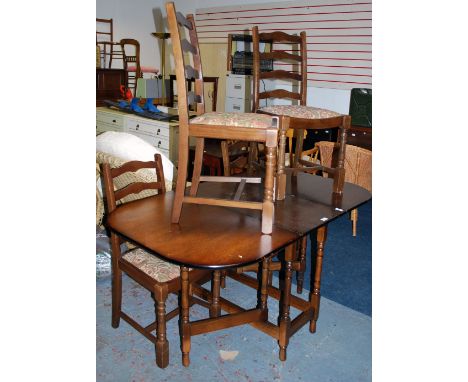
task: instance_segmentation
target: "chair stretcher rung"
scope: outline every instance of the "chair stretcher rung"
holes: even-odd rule
[[[120,312],[120,317],[124,320],[142,334],[153,343],[155,344],[156,342],[156,337],[147,331],[139,324],[129,316],[123,312]]]
[[[246,183],[253,183],[260,184],[261,182],[261,178],[259,177],[239,177],[219,176],[200,176],[200,181],[222,182],[225,182],[238,183],[244,180],[245,180]]]
[[[197,197],[185,196],[184,198],[184,202],[194,204],[211,205],[215,206],[232,207],[249,209],[262,210],[263,206],[262,202],[254,202],[244,201],[230,200],[210,198]]]

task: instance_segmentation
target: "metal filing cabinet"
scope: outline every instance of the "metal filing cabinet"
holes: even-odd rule
[[[225,112],[252,112],[252,88],[252,81],[253,77],[251,75],[247,75],[227,74],[226,85]]]

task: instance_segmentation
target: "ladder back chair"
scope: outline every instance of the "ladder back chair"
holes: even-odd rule
[[[253,111],[284,117],[279,139],[278,188],[277,198],[280,200],[284,199],[285,187],[285,171],[284,158],[286,139],[286,130],[291,129],[297,129],[295,154],[291,166],[293,175],[300,171],[315,173],[317,170],[326,171],[334,178],[333,193],[342,194],[345,173],[344,164],[347,131],[350,126],[350,117],[330,110],[307,106],[307,56],[306,33],[302,31],[299,36],[277,31],[270,33],[260,33],[257,25],[253,29],[253,52],[254,102]],[[339,128],[338,140],[339,148],[337,165],[333,168],[311,163],[302,159],[304,129],[329,129],[331,128]],[[291,90],[276,88],[274,90],[260,91],[260,81],[265,79],[273,80],[276,86],[280,80],[291,82]],[[281,62],[286,69],[277,69],[267,72],[260,72],[260,61],[266,59],[273,59],[274,63]],[[275,105],[260,107],[260,100],[271,99],[287,99],[296,104],[286,105]],[[272,52],[260,52],[259,41],[269,41],[272,45]]]
[[[134,39],[121,39],[120,43],[123,53],[124,68],[126,75],[126,82],[125,86],[133,90],[133,96],[136,96],[136,91],[137,79],[142,77],[142,72],[140,64],[140,45],[138,41]]]
[[[96,18],[96,44],[99,49],[100,59],[103,64],[103,67],[111,69],[113,60],[118,59],[123,60],[123,53],[120,46],[120,43],[114,41],[113,23],[113,19]]]
[[[125,240],[111,229],[112,269],[112,327],[118,328],[121,318],[142,334],[155,345],[156,363],[160,368],[165,368],[169,362],[169,345],[166,335],[166,321],[178,315],[178,307],[166,314],[166,301],[169,293],[178,293],[181,288],[180,266],[165,261],[139,247],[129,246],[133,248],[123,254],[120,246]],[[160,154],[155,154],[155,160],[150,162],[133,161],[127,162],[120,167],[112,168],[109,163],[103,163],[102,168],[108,214],[138,198],[146,197],[165,192],[165,183],[162,162]],[[156,321],[146,326],[142,326],[122,310],[122,271],[150,292],[155,300]],[[151,169],[156,172],[155,182],[144,182],[138,171],[144,169]],[[202,277],[209,276],[211,272],[204,270],[189,270],[191,280],[198,280]],[[156,336],[151,332],[156,331]]]
[[[177,182],[173,207],[172,222],[177,224],[181,216],[183,203],[191,203],[261,210],[262,214],[262,233],[271,235],[274,211],[273,195],[279,121],[278,117],[253,113],[231,113],[213,112],[205,113],[203,90],[203,79],[202,66],[198,41],[193,15],[184,16],[180,13],[176,13],[173,3],[169,1],[166,5],[169,29],[171,35],[173,52],[175,61],[178,98],[179,124],[179,164]],[[202,162],[205,138],[215,138],[225,140],[247,141],[264,143],[266,152],[266,170],[265,175],[263,201],[245,201],[240,199],[246,183],[261,183],[261,178],[222,176],[218,177],[208,176],[201,176]],[[233,200],[197,197],[197,193],[199,182],[227,182],[240,183]],[[189,137],[196,137],[196,147],[193,173],[189,195],[185,195],[189,146]],[[189,121],[189,104],[195,103],[196,117]],[[194,79],[195,85],[194,93],[187,91],[187,79]],[[193,59],[190,66],[189,55]],[[188,36],[190,41],[184,36]]]
[[[183,203],[203,204],[217,206],[258,209],[262,211],[262,233],[271,234],[273,229],[273,188],[278,130],[278,119],[263,115],[260,119],[256,113],[204,113],[203,92],[203,79],[199,48],[193,15],[184,16],[175,10],[173,1],[166,3],[167,17],[176,66],[176,73],[179,98],[179,165],[177,182],[172,214],[172,222],[178,224]],[[210,318],[191,322],[189,313],[190,295],[188,264],[181,265],[182,286],[180,304],[180,329],[182,357],[182,364],[188,368],[190,362],[189,356],[192,336],[256,321],[268,321],[267,294],[267,284],[270,255],[255,259],[262,262],[260,284],[257,294],[258,298],[257,307],[233,314],[221,315],[220,300],[221,274],[225,269],[237,267],[252,263],[252,259],[243,259],[242,255],[235,253],[234,258],[227,260],[221,260],[221,256],[208,254],[205,260],[209,260],[209,264],[204,264],[205,268],[213,269]],[[223,176],[215,177],[200,176],[205,138],[214,138],[228,140],[238,140],[263,142],[266,146],[267,160],[263,203],[245,202],[239,200],[245,183],[253,178],[240,178]],[[201,181],[226,182],[240,182],[239,187],[234,200],[228,200],[196,197],[197,189]],[[184,195],[187,176],[188,152],[189,136],[196,137],[196,147],[194,169],[189,197]],[[196,104],[197,117],[189,122],[189,97],[193,97]],[[195,95],[189,96],[186,85],[187,76],[195,79]],[[184,51],[192,54],[194,67],[187,65],[184,60]],[[187,29],[190,42],[181,36],[181,28]]]
[[[126,73],[126,87],[133,89],[133,96],[136,97],[136,90],[137,86],[138,78],[143,78],[144,73],[149,73],[155,75],[157,74],[159,70],[153,67],[147,66],[141,66],[140,59],[140,46],[139,41],[135,39],[128,39],[121,39],[120,43],[123,53],[124,69]]]

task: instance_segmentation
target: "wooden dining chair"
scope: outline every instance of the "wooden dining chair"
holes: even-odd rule
[[[346,173],[345,177],[345,181],[358,185],[372,192],[372,151],[356,146],[347,144],[346,155],[344,165]],[[333,157],[333,153],[337,150],[336,145],[332,142],[322,141],[316,143],[316,147],[319,149],[320,161],[327,166],[332,166]],[[358,210],[357,208],[350,211],[350,218],[352,222],[352,232],[353,236],[357,236],[357,230]],[[323,176],[327,177],[326,172]]]
[[[133,96],[136,97],[136,92],[137,82],[138,78],[142,78],[144,73],[154,74],[155,76],[158,72],[158,69],[151,67],[145,66],[141,66],[140,59],[140,46],[139,41],[135,39],[121,39],[120,42],[123,54],[124,69],[126,73],[126,82],[125,86],[133,90]]]
[[[179,166],[172,217],[172,223],[178,223],[181,216],[183,204],[187,203],[204,204],[229,207],[253,209],[262,211],[262,233],[271,235],[274,212],[273,194],[276,163],[278,132],[280,123],[278,117],[263,114],[249,113],[233,113],[213,112],[205,113],[202,66],[196,28],[193,15],[184,16],[180,13],[176,13],[173,2],[168,2],[166,6],[168,22],[175,62],[178,97],[179,131],[179,155],[178,160]],[[201,176],[202,162],[205,138],[215,138],[225,140],[232,140],[264,143],[266,154],[266,168],[264,182],[264,192],[262,201],[247,201],[241,200],[242,192],[246,183],[261,183],[261,178],[226,176],[217,177],[211,176]],[[232,200],[201,197],[197,196],[199,182],[223,182],[240,183]],[[194,167],[189,195],[185,195],[189,149],[189,137],[195,137],[196,145]],[[194,79],[195,85],[194,93],[187,91],[187,79]],[[195,104],[196,117],[189,120],[189,107],[191,103]]]
[[[277,199],[282,200],[285,196],[285,172],[291,170],[295,175],[299,171],[310,172],[325,171],[334,178],[333,193],[342,194],[345,173],[344,164],[347,131],[350,126],[350,117],[330,110],[307,106],[307,51],[306,34],[303,30],[299,35],[292,35],[279,31],[268,33],[260,33],[257,25],[252,28],[253,38],[253,85],[254,111],[283,117],[282,129],[280,130],[278,164],[278,192]],[[339,146],[338,161],[335,167],[328,167],[302,159],[304,135],[304,129],[329,129],[332,128],[339,128],[338,141]],[[286,170],[284,164],[284,156],[286,140],[285,134],[288,129],[298,129],[294,159],[291,164],[292,169]],[[291,85],[290,89],[276,88],[272,90],[260,91],[260,83],[264,80],[271,80],[275,86],[283,86],[285,80]],[[260,100],[287,99],[296,104],[286,105],[271,105],[260,108]],[[274,71],[260,72],[260,61],[265,59],[274,60]],[[260,41],[269,41],[272,45],[272,52],[260,52]],[[278,63],[282,65],[280,70],[275,67]]]
[[[160,368],[165,368],[169,362],[169,345],[166,335],[166,322],[178,314],[178,308],[166,313],[166,301],[169,293],[178,293],[181,289],[180,266],[165,261],[139,247],[128,244],[132,248],[123,254],[120,245],[126,240],[111,230],[112,268],[112,326],[117,329],[121,318],[142,334],[155,345],[156,363]],[[107,215],[138,198],[147,197],[165,192],[165,183],[162,162],[160,154],[155,154],[154,161],[145,162],[133,161],[127,162],[120,167],[112,168],[109,163],[103,163],[102,168],[107,208]],[[142,326],[122,310],[122,271],[150,292],[155,301],[156,321],[146,326]],[[196,281],[203,277],[209,278],[210,272],[206,270],[194,270],[188,270],[191,280]],[[136,171],[144,171],[148,169],[155,172],[156,178],[151,182],[145,182],[143,177]],[[156,331],[156,336],[151,332]]]
[[[99,60],[103,68],[112,69],[112,62],[117,59],[118,60],[123,60],[123,53],[121,49],[120,43],[114,41],[114,36],[113,19],[96,18],[96,45],[99,49]]]

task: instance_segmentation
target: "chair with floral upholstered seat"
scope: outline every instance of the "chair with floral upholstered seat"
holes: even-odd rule
[[[178,293],[181,289],[180,266],[165,261],[139,247],[133,246],[126,252],[122,253],[121,244],[127,240],[111,230],[112,270],[112,326],[117,329],[121,318],[155,344],[156,358],[156,364],[162,368],[167,367],[169,360],[169,345],[166,335],[166,321],[178,315],[178,307],[166,314],[166,301],[169,293]],[[102,171],[108,215],[126,204],[131,203],[138,198],[149,197],[159,193],[164,193],[166,189],[162,162],[160,154],[155,154],[154,161],[133,161],[127,162],[118,167],[111,168],[111,164],[107,162],[102,163]],[[143,327],[122,310],[122,271],[145,288],[150,291],[155,301],[156,321]],[[204,277],[209,278],[211,272],[204,270],[189,270],[191,281],[197,281]],[[136,172],[141,170],[152,171],[157,177],[147,180]],[[152,334],[155,329],[156,335]]]
[[[172,223],[178,223],[182,213],[182,207],[184,203],[206,204],[220,206],[253,209],[262,211],[262,233],[271,234],[274,212],[273,195],[278,133],[280,123],[279,118],[265,114],[249,113],[233,113],[213,112],[205,113],[202,66],[196,29],[193,16],[189,15],[185,17],[180,13],[176,13],[173,3],[167,3],[166,7],[175,63],[178,97],[179,125],[179,147],[178,174],[172,216]],[[249,201],[241,200],[242,191],[246,183],[261,183],[261,178],[225,176],[201,176],[201,172],[205,138],[254,142],[259,142],[265,144],[266,158],[266,169],[265,173],[263,201]],[[197,195],[199,182],[239,182],[239,186],[232,200],[201,197]],[[194,167],[191,186],[189,195],[185,195],[189,149],[189,137],[195,137],[196,143]],[[194,93],[187,91],[187,79],[195,81]],[[196,117],[189,121],[189,105],[194,105]]]
[[[325,171],[334,178],[333,193],[342,194],[345,173],[344,162],[347,130],[350,126],[350,117],[330,110],[307,106],[307,55],[306,34],[303,30],[299,35],[292,35],[279,31],[268,33],[259,33],[258,26],[252,28],[253,42],[254,111],[283,117],[283,122],[280,134],[278,173],[278,200],[284,199],[285,189],[285,171],[292,171],[293,175],[300,171],[315,173],[318,170]],[[338,142],[339,147],[336,167],[328,167],[302,159],[304,129],[329,129],[339,127]],[[298,129],[294,159],[291,164],[292,169],[285,169],[284,162],[285,143],[286,139],[285,134],[288,129]],[[275,67],[280,62],[281,69],[276,68],[272,71],[266,72],[260,72],[260,60],[274,60]],[[265,99],[287,99],[299,104],[274,104],[260,108],[260,101]],[[267,79],[275,86],[275,90],[260,91],[260,82]],[[260,41],[267,41],[272,43],[272,52],[260,52]],[[276,87],[277,86],[284,87],[284,81],[290,82],[287,89]]]

